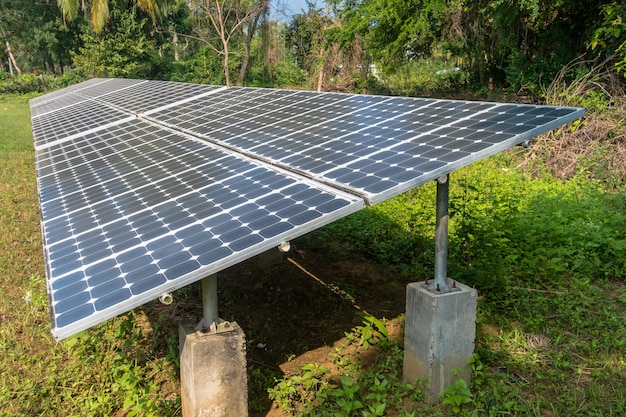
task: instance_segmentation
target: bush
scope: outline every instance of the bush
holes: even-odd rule
[[[275,87],[286,87],[302,85],[305,81],[306,77],[306,72],[300,68],[294,63],[290,61],[282,61],[271,70],[275,83]]]
[[[84,81],[87,77],[75,70],[71,70],[62,76],[49,75],[49,74],[42,75],[26,74],[16,76],[8,74],[4,71],[0,71],[0,95],[20,95],[32,93],[44,93],[56,90],[62,88]]]
[[[45,91],[45,85],[43,77],[30,74],[25,74],[17,76],[6,75],[6,73],[2,75],[3,70],[0,74],[0,94],[23,94],[35,92],[41,92]]]
[[[469,80],[469,73],[458,67],[444,63],[432,63],[427,60],[416,60],[408,63],[398,68],[394,72],[389,74],[384,77],[384,82],[392,95],[411,96],[427,94],[431,94],[435,92],[443,92],[456,91],[466,86]]]

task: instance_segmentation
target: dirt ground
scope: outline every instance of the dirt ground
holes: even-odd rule
[[[275,384],[275,378],[295,373],[303,364],[314,363],[332,368],[331,355],[344,339],[347,332],[364,322],[357,312],[363,312],[376,317],[393,320],[405,312],[405,287],[411,281],[386,267],[348,253],[330,256],[322,251],[300,245],[285,254],[269,252],[269,257],[252,259],[241,263],[218,274],[219,315],[224,319],[237,322],[246,333],[251,416],[280,416],[280,411],[273,407],[267,396],[267,388]],[[178,302],[172,318],[178,320],[198,320],[202,313],[200,287],[196,286]],[[390,338],[400,338],[402,330],[400,324],[391,324]]]

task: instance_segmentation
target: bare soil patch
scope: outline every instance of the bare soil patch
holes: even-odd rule
[[[333,372],[332,356],[345,340],[345,333],[362,324],[362,318],[356,313],[364,312],[375,317],[389,319],[389,338],[397,340],[402,336],[401,320],[394,320],[405,312],[405,287],[411,281],[387,267],[349,253],[332,256],[313,248],[301,247],[284,255],[281,264],[260,268],[256,259],[245,261],[218,274],[219,312],[222,318],[237,322],[246,333],[251,416],[279,416],[281,411],[272,407],[266,389],[274,385],[276,378],[296,373],[305,364],[314,363],[328,368]],[[200,285],[194,284],[175,297],[175,303],[167,307],[152,303],[144,309],[149,317],[160,322],[159,327],[173,329],[181,322],[197,322],[202,314]],[[374,360],[375,348],[358,355],[362,364]],[[342,355],[358,353],[342,351]]]

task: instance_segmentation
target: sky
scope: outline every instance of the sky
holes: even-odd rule
[[[308,8],[305,0],[272,0],[270,3],[270,7],[272,10],[272,16],[280,20],[289,21],[293,15],[299,14],[305,12]],[[317,5],[325,3],[321,0],[314,0]],[[283,9],[284,9],[286,16],[282,14]]]

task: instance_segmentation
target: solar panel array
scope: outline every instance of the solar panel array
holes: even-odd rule
[[[114,79],[95,79],[31,100],[31,109],[53,336],[61,339],[122,313],[345,216],[510,147],[582,116],[585,110],[577,108],[343,94],[236,87],[230,88],[157,81]]]

